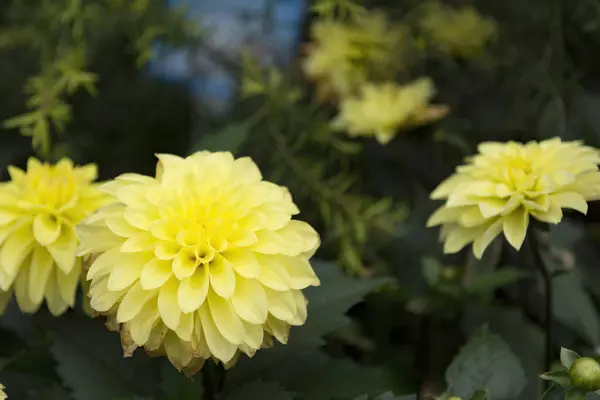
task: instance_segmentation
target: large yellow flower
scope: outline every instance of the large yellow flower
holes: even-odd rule
[[[585,214],[587,210],[587,201],[600,199],[600,173],[598,169],[600,154],[596,149],[584,145],[579,141],[562,142],[560,137],[540,142],[530,142],[526,144],[515,142],[500,143],[488,142],[479,144],[479,154],[467,159],[467,164],[457,168],[456,173],[440,184],[431,195],[431,199],[446,199],[446,203],[429,218],[428,227],[442,225],[441,235],[446,253],[455,253],[473,241],[473,252],[479,259],[488,245],[502,232],[510,244],[517,250],[522,246],[531,217],[543,222],[558,224],[563,218],[562,208],[573,209]]]
[[[6,400],[7,398],[7,396],[4,391],[5,387],[1,384],[0,385],[0,400]]]
[[[12,166],[8,168],[12,181],[0,184],[0,304],[1,311],[14,293],[18,304],[23,313],[36,313],[45,297],[48,308],[53,315],[59,315],[74,304],[77,286],[81,271],[81,259],[76,258],[77,237],[75,231],[76,224],[108,201],[110,197],[97,190],[91,182],[96,179],[97,171],[95,164],[75,168],[70,160],[64,159],[55,165],[43,164],[31,157],[27,164],[27,172]]]
[[[432,107],[428,103],[435,93],[434,83],[428,78],[422,78],[403,86],[392,82],[380,84],[367,83],[362,86],[360,95],[347,97],[342,100],[339,114],[332,122],[333,129],[346,130],[350,136],[375,136],[376,140],[382,144],[386,144],[393,139],[400,128],[423,123],[440,118],[447,113],[447,108],[443,106]]]
[[[398,59],[406,33],[402,26],[391,26],[382,12],[369,12],[356,16],[348,22],[325,19],[316,22],[311,26],[312,43],[307,47],[308,54],[303,63],[303,68],[307,77],[322,84],[328,90],[337,95],[345,95],[353,92],[375,72],[384,71],[388,73],[398,66],[394,61]]]
[[[495,36],[498,27],[494,20],[483,16],[473,6],[466,6],[455,8],[436,2],[425,4],[423,17],[420,21],[420,26],[435,46],[442,51],[448,54],[469,58],[478,56],[484,49],[489,40]]]
[[[81,224],[78,229],[81,239],[80,254],[91,254],[95,259],[89,269],[91,307],[99,313],[108,315],[119,327],[126,355],[142,345],[149,353],[166,354],[174,366],[189,373],[195,373],[209,357],[229,364],[240,351],[250,356],[274,337],[281,342],[287,342],[290,325],[302,325],[306,318],[306,299],[300,290],[320,283],[308,261],[320,243],[318,234],[306,223],[290,219],[299,212],[286,188],[262,180],[261,172],[250,158],[234,159],[231,153],[202,151],[185,158],[164,154],[159,155],[156,178],[134,174],[125,174],[104,185],[104,190],[118,198],[119,202],[99,211]]]

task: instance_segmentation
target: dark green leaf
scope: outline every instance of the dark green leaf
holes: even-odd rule
[[[434,286],[438,282],[442,268],[442,266],[436,258],[430,257],[424,257],[422,261],[422,269],[423,275],[430,286]]]
[[[225,397],[225,400],[247,400],[251,399],[278,400],[292,400],[293,398],[291,394],[286,391],[276,383],[268,382],[257,381],[244,385],[233,391]]]
[[[499,335],[492,333],[485,327],[478,330],[461,350],[446,371],[446,378],[448,385],[455,394],[463,398],[468,398],[481,389],[487,389],[491,397],[495,400],[511,400],[519,396],[526,384],[525,374],[520,362],[510,348]]]

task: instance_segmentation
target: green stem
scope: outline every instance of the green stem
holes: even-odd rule
[[[532,228],[527,236],[533,259],[536,268],[540,273],[542,277],[544,286],[545,306],[545,317],[544,321],[545,341],[544,371],[548,371],[550,370],[553,357],[553,338],[554,334],[553,329],[553,299],[552,276],[545,264],[541,253],[536,231]]]

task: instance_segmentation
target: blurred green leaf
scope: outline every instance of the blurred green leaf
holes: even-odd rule
[[[581,356],[575,352],[571,350],[561,347],[560,356],[561,363],[564,368],[568,370],[571,366],[573,362],[579,358],[581,358]]]
[[[248,139],[253,125],[253,121],[248,120],[238,123],[233,123],[226,126],[217,132],[205,135],[194,145],[191,153],[204,150],[213,152],[222,151],[228,151],[234,154],[238,153]]]
[[[568,374],[567,370],[559,370],[557,371],[553,371],[547,372],[541,375],[540,374],[540,378],[548,381],[554,382],[559,385],[565,388],[571,386],[571,381]]]
[[[523,279],[530,277],[531,275],[528,271],[516,268],[505,267],[497,270],[479,275],[473,278],[466,288],[468,292],[478,295],[486,295],[501,287],[513,284]]]
[[[510,348],[499,335],[490,332],[486,326],[476,331],[452,362],[446,372],[446,381],[454,394],[463,398],[468,398],[475,394],[478,390],[487,389],[492,398],[498,400],[512,400],[520,395],[526,385],[526,380],[524,371],[519,360]]]

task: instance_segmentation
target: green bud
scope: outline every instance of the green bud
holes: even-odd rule
[[[600,389],[600,364],[592,358],[586,357],[581,357],[573,362],[569,370],[569,376],[573,385],[577,388],[584,389],[591,392]]]

